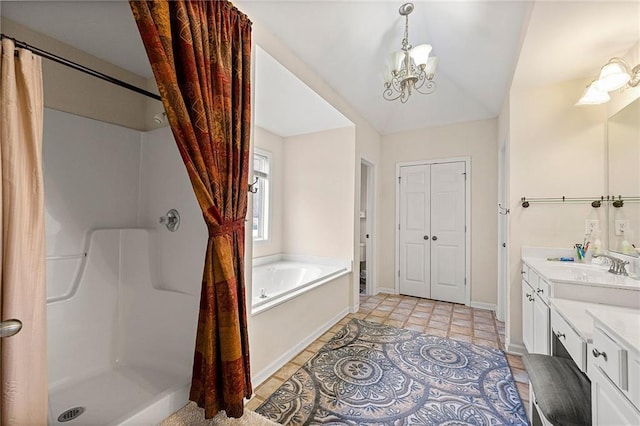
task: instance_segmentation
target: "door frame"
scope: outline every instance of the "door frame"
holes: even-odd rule
[[[498,208],[498,243],[497,264],[498,292],[496,312],[497,319],[506,323],[506,319],[509,305],[508,289],[509,265],[509,210],[503,210],[509,208],[509,198],[508,175],[509,168],[508,145],[505,139],[498,150],[498,198],[499,204],[503,209]],[[506,245],[504,248],[502,244]]]
[[[360,169],[364,165],[367,171],[367,193],[366,232],[371,236],[365,243],[366,260],[367,264],[366,285],[366,295],[373,295],[376,288],[375,283],[377,263],[376,262],[376,207],[377,203],[376,178],[377,168],[376,163],[365,156],[361,154],[360,159]],[[358,294],[359,292],[359,283],[358,285]],[[359,252],[359,244],[358,246],[358,254]]]
[[[399,188],[400,168],[407,166],[428,165],[457,162],[464,162],[466,171],[465,188],[465,225],[466,229],[465,236],[465,266],[466,288],[465,305],[470,307],[471,299],[470,300],[472,282],[471,277],[471,221],[471,156],[465,156],[463,157],[452,157],[439,159],[423,160],[396,163],[396,169],[394,186],[395,188],[395,218],[394,229],[395,239],[394,288],[395,294],[399,294],[400,251],[400,237],[399,233],[400,221],[400,193]]]

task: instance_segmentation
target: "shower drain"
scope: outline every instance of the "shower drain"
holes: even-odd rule
[[[60,414],[58,418],[58,422],[67,422],[72,420],[76,418],[82,414],[85,410],[85,408],[83,407],[76,407],[69,409]]]

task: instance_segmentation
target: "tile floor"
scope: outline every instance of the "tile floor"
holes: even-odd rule
[[[380,294],[375,296],[360,296],[360,308],[357,313],[348,315],[306,348],[287,364],[275,373],[255,390],[253,398],[245,406],[252,410],[256,408],[309,359],[340,329],[353,318],[362,319],[417,331],[422,333],[440,336],[504,350],[504,323],[497,320],[493,311],[471,308],[463,305],[405,296]],[[528,377],[521,360],[519,356],[506,354],[519,393],[527,411],[528,409]]]

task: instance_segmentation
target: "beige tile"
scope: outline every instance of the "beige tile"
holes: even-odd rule
[[[435,307],[435,302],[430,300],[422,300],[417,303],[417,306],[427,307],[431,308]]]
[[[494,340],[488,340],[477,338],[473,338],[473,343],[480,346],[488,347],[497,349],[501,349],[498,343]]]
[[[329,329],[329,331],[336,333],[337,332],[341,330],[341,329],[345,326],[339,323]]]
[[[425,329],[426,328],[422,325],[414,324],[408,323],[410,324],[406,324],[403,328],[415,331],[422,333],[424,333]]]
[[[525,370],[517,368],[511,368],[512,374],[515,381],[518,382],[528,384],[528,380],[529,380],[527,372]]]
[[[424,318],[429,318],[431,314],[427,312],[419,311],[414,310],[410,315],[411,317]]]
[[[329,331],[327,331],[316,340],[318,340],[324,342],[328,342],[335,334],[335,332]]]
[[[477,330],[488,331],[494,333],[496,332],[495,325],[491,324],[477,323],[474,325],[474,329]]]
[[[521,399],[528,401],[529,401],[529,388],[528,384],[527,384],[516,382],[516,386]]]
[[[394,307],[389,305],[381,304],[375,309],[379,311],[390,312],[394,310]]]
[[[404,322],[410,318],[406,315],[402,314],[391,313],[389,316],[390,321],[391,320]]]
[[[437,336],[442,337],[447,337],[447,331],[445,330],[437,329],[428,327],[425,331],[425,334]]]
[[[434,313],[431,317],[431,321],[433,321],[444,322],[449,323],[450,319],[448,316],[438,315],[437,315]]]
[[[447,331],[449,327],[449,323],[447,322],[441,322],[435,321],[432,319],[433,320],[429,321],[428,329],[434,329],[443,330]]]
[[[256,397],[263,398],[261,399],[266,399],[280,387],[285,381],[274,377],[271,377],[264,383],[257,388],[255,392]]]
[[[432,307],[430,306],[425,306],[418,304],[414,307],[414,309],[413,313],[418,312],[430,312],[432,311]]]
[[[506,354],[509,365],[513,368],[517,368],[524,369],[524,366],[522,362],[521,356],[510,354]]]
[[[317,353],[325,344],[326,343],[318,340],[317,340],[308,345],[307,348],[305,350],[313,353]]]
[[[368,315],[371,316],[375,316],[385,318],[389,315],[389,312],[381,311],[377,309],[375,310],[374,310]]]
[[[472,336],[474,330],[470,327],[466,326],[454,325],[453,323],[450,327],[450,332],[453,333],[469,336]]]
[[[428,319],[423,317],[410,316],[407,320],[407,323],[412,324],[422,325],[423,327],[427,325]]]
[[[451,339],[459,341],[467,342],[468,343],[472,343],[472,337],[468,335],[459,334],[455,333],[449,333],[448,337]]]
[[[402,326],[404,323],[404,321],[400,321],[391,319],[387,319],[383,322],[385,325],[389,325],[395,327],[402,328]]]
[[[300,366],[304,365],[304,363],[310,359],[314,354],[314,353],[307,351],[303,351],[303,352],[296,356],[291,362]]]
[[[488,318],[493,320],[493,315],[492,311],[487,310],[475,309],[473,311],[474,318],[475,316],[480,317]]]
[[[411,309],[397,308],[393,311],[396,313],[407,315],[407,316],[411,314]]]
[[[384,317],[374,316],[370,316],[365,319],[368,321],[378,323],[382,323],[386,320],[385,319]]]
[[[292,363],[290,362],[277,371],[274,375],[276,377],[286,381],[287,380],[300,368],[300,366]]]
[[[488,340],[492,340],[497,342],[498,338],[497,334],[493,332],[491,332],[480,330],[474,329],[474,337],[480,338]]]
[[[474,323],[479,324],[477,323],[488,324],[493,325],[494,323],[492,319],[490,318],[475,316],[473,318]]]
[[[472,329],[472,322],[468,320],[458,319],[454,317],[451,321],[451,324],[454,325],[465,327]]]
[[[357,319],[363,319],[367,316],[366,313],[362,313],[361,310],[356,313],[350,314],[352,318]]]
[[[255,396],[249,400],[245,405],[244,407],[247,409],[254,411],[264,402],[264,400],[256,396]]]

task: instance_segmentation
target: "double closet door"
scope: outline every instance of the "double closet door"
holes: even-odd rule
[[[467,213],[466,198],[466,163],[462,161],[452,162],[400,166],[399,182],[398,230],[399,234],[399,290],[400,294],[466,304],[466,217]]]

